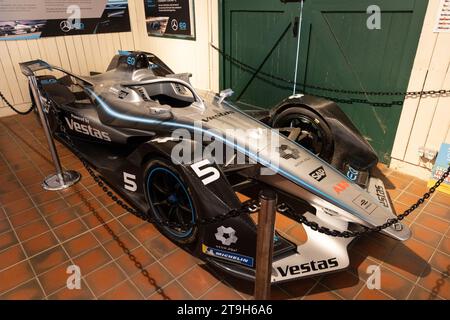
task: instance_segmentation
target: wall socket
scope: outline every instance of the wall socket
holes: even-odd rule
[[[435,159],[438,151],[430,149],[423,147],[419,147],[418,152],[419,157],[426,159],[427,161],[431,161]]]

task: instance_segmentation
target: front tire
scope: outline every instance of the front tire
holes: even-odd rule
[[[167,221],[179,224],[194,224],[197,220],[197,212],[194,200],[191,194],[189,186],[182,174],[176,167],[169,165],[167,160],[159,158],[149,162],[145,171],[145,187],[146,197],[149,204],[152,217],[157,221]],[[190,244],[196,242],[197,239],[198,229],[196,225],[186,227],[168,226],[161,223],[157,225],[163,234],[173,241],[179,244]]]

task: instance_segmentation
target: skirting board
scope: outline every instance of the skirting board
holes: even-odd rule
[[[2,107],[0,107],[0,117],[5,117],[15,115],[17,115],[12,109],[6,106]],[[14,105],[14,107],[21,111],[26,111],[30,107],[30,103],[26,103],[24,104]]]
[[[429,180],[431,173],[429,169],[416,165],[411,164],[397,159],[391,158],[391,160],[389,168],[393,169],[406,174],[411,175],[419,179],[427,181]]]

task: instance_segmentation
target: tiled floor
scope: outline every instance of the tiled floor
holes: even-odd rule
[[[97,212],[132,253],[169,299],[252,299],[252,284],[229,276],[210,268],[175,246],[152,226],[127,213],[104,196],[76,158],[67,150],[57,144],[64,166],[80,171],[83,176],[82,182],[67,190],[59,192],[46,192],[39,186],[44,176],[53,172],[42,130],[32,115],[24,117],[0,118],[0,299],[161,299],[162,297],[128,258],[118,244],[91,212]],[[273,299],[450,299],[449,277],[450,269],[450,197],[438,192],[416,213],[406,220],[413,230],[413,238],[403,244],[378,234],[355,240],[350,249],[351,268],[344,272],[292,282],[272,287]],[[403,210],[426,190],[426,182],[385,169],[381,169],[388,181],[389,192],[398,211]],[[371,265],[381,266],[381,290],[369,290],[364,283],[368,277],[367,268]],[[81,290],[69,290],[66,286],[69,265],[78,265],[82,273]],[[292,237],[303,237],[303,229],[290,220],[277,217],[277,227]]]

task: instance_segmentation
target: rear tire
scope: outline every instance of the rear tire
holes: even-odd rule
[[[304,107],[289,107],[274,117],[272,124],[272,128],[289,128],[287,127],[301,128],[303,132],[307,132],[308,136],[300,141],[295,141],[319,157],[329,162],[333,155],[334,144],[331,131],[323,118],[316,113]]]
[[[153,218],[157,221],[168,221],[176,223],[195,223],[197,220],[197,212],[194,200],[190,191],[189,185],[184,178],[182,172],[175,167],[168,164],[169,161],[162,158],[157,158],[149,162],[146,167],[144,179],[145,187],[145,193],[150,209]],[[162,233],[174,242],[182,245],[197,242],[198,228],[196,225],[187,228],[171,227],[160,224],[156,224]]]

